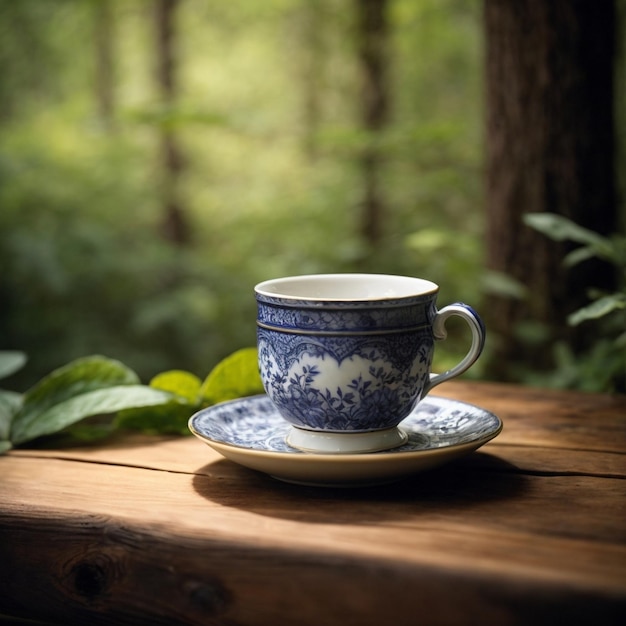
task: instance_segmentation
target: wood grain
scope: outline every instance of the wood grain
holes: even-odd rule
[[[102,448],[15,451],[0,460],[0,613],[65,624],[415,624],[427,617],[428,623],[554,624],[619,624],[626,614],[626,466],[623,448],[626,401],[618,397],[538,392],[497,385],[449,384],[451,394],[497,412],[506,424],[502,435],[474,454],[444,468],[385,487],[348,490],[301,487],[285,484],[231,463],[194,438],[174,439],[131,437]]]

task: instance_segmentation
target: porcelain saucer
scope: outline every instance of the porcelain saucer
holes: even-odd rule
[[[462,402],[429,395],[399,426],[409,437],[403,446],[382,452],[355,454],[333,454],[305,453],[286,444],[286,436],[291,427],[280,415],[268,397],[261,395],[229,401],[201,410],[190,418],[189,425],[191,432],[226,458],[248,468],[268,474],[282,481],[315,486],[354,486],[384,484],[424,470],[431,469],[474,451],[499,434],[503,424],[497,416],[481,408]]]

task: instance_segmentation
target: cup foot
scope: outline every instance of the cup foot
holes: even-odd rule
[[[383,430],[368,432],[346,433],[328,432],[308,430],[292,426],[286,438],[288,445],[306,452],[329,454],[352,454],[378,452],[394,448],[404,444],[408,438],[406,433],[398,427]]]

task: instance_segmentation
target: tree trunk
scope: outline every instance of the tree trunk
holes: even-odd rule
[[[97,0],[95,7],[95,25],[94,29],[96,53],[96,99],[99,119],[106,130],[112,130],[114,126],[115,100],[114,77],[114,57],[113,52],[114,30],[112,4],[110,0]]]
[[[164,202],[164,214],[163,231],[166,239],[177,245],[184,245],[190,242],[190,229],[185,211],[180,200],[179,183],[184,164],[182,153],[175,130],[166,122],[161,127],[161,155],[164,171],[164,177],[162,190]],[[175,105],[177,96],[175,46],[175,15],[180,0],[155,0],[157,36],[157,77],[162,105],[165,111],[171,110]]]
[[[606,235],[617,228],[614,161],[613,79],[615,10],[613,0],[485,0],[487,143],[486,166],[487,267],[505,273],[523,283],[529,291],[524,302],[493,296],[486,308],[489,327],[496,339],[491,376],[503,379],[512,378],[512,367],[547,368],[552,364],[548,345],[539,350],[515,337],[521,323],[530,321],[545,326],[552,341],[564,339],[575,345],[584,339],[566,327],[566,316],[585,302],[589,286],[608,286],[613,277],[590,263],[568,272],[561,263],[566,249],[523,225],[522,216],[529,212],[552,212],[570,218],[581,225]]]
[[[376,248],[383,235],[383,224],[386,211],[385,203],[380,186],[381,169],[384,159],[381,150],[377,145],[377,137],[387,125],[389,114],[389,93],[387,77],[388,64],[389,30],[387,14],[388,6],[387,0],[357,0],[357,41],[362,77],[361,114],[362,126],[367,137],[366,146],[363,150],[360,159],[364,188],[362,204],[361,231],[364,238],[369,245]]]
[[[322,114],[321,96],[323,87],[323,79],[325,55],[325,47],[323,39],[324,19],[324,5],[322,0],[310,0],[302,5],[298,33],[303,49],[303,59],[299,65],[302,69],[303,112],[304,128],[304,148],[307,156],[312,163],[318,158],[317,136]]]

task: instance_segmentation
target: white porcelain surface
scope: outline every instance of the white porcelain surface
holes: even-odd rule
[[[307,452],[334,454],[349,454],[382,451],[397,447],[406,443],[408,439],[406,432],[397,427],[378,431],[354,433],[339,433],[307,430],[292,426],[286,437],[287,443],[292,447]]]
[[[256,291],[265,295],[297,300],[303,299],[309,301],[321,300],[326,301],[332,300],[344,302],[353,301],[363,301],[386,300],[392,298],[404,298],[425,294],[434,293],[439,289],[436,284],[428,280],[413,277],[379,274],[318,274],[278,278],[265,281],[256,286]]]
[[[289,446],[286,439],[290,426],[280,415],[267,396],[261,395],[219,404],[196,413],[188,422],[191,432],[225,457],[241,465],[270,475],[284,481],[309,485],[328,486],[353,486],[379,484],[391,482],[412,474],[442,465],[477,449],[499,434],[503,425],[497,416],[481,408],[462,402],[431,396],[424,400],[399,426],[407,435],[407,443],[388,451],[358,454],[333,454],[307,453]]]
[[[485,340],[485,327],[478,314],[468,304],[456,303],[437,310],[437,284],[414,277],[370,274],[330,274],[287,277],[266,281],[255,286],[257,305],[257,340],[259,368],[264,389],[284,419],[296,427],[324,434],[339,433],[369,433],[365,439],[377,438],[372,432],[395,429],[425,395],[435,386],[466,371],[482,353]],[[442,374],[431,374],[435,341],[446,338],[446,320],[452,316],[460,317],[469,325],[472,335],[471,348],[461,362]],[[384,449],[381,439],[355,448],[356,436],[345,451],[364,452]],[[320,452],[329,451],[314,437],[306,437],[307,441],[297,447]],[[334,437],[337,451],[341,451],[340,439]],[[305,438],[301,433],[294,433],[292,440]],[[399,442],[389,440],[390,448]]]

